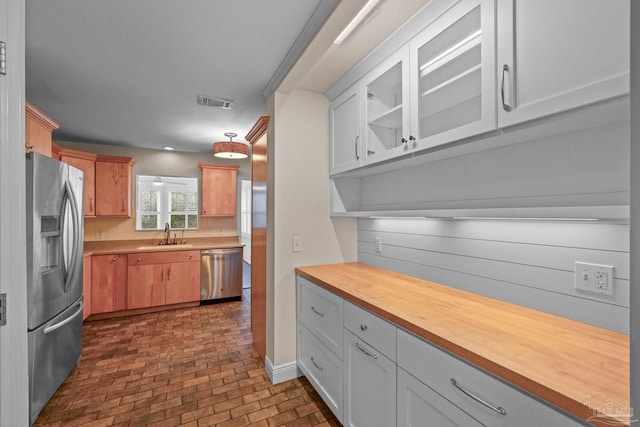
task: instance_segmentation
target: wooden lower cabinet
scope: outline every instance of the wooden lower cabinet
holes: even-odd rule
[[[128,278],[127,309],[143,308],[198,301],[200,297],[200,251],[175,251],[173,252],[161,252],[128,254]]]
[[[126,254],[115,254],[111,255],[97,255],[91,257],[91,314],[113,312],[126,309],[127,297],[127,258]]]
[[[83,293],[84,299],[83,320],[87,318],[91,313],[91,309],[92,281],[92,256],[83,256]]]

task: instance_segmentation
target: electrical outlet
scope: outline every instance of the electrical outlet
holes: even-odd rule
[[[292,239],[292,252],[302,252],[303,250],[303,238],[300,236],[293,236]]]
[[[375,237],[375,241],[374,250],[375,253],[381,253],[382,251],[382,238],[380,237]]]
[[[575,288],[576,290],[612,296],[613,295],[614,267],[612,266],[601,265],[588,263],[576,262],[575,265]]]

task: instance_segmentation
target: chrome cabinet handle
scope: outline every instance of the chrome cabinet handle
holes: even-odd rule
[[[458,382],[454,378],[450,378],[450,381],[453,386],[472,399],[476,401],[486,407],[502,415],[506,415],[507,413],[505,409],[499,406],[497,407],[490,404],[481,398],[468,391],[456,383]]]
[[[319,316],[322,317],[324,317],[324,313],[323,313],[319,311],[313,306],[311,306],[311,310]]]
[[[504,92],[505,80],[505,72],[509,71],[509,66],[506,64],[504,64],[502,70],[501,91],[501,98],[503,109],[508,112],[511,110],[511,106],[505,103],[505,96]]]
[[[314,357],[311,357],[310,359],[312,363],[316,368],[322,372],[324,371],[323,367],[318,364],[315,360]]]
[[[360,346],[358,342],[355,343],[356,347],[362,352],[368,356],[374,359],[377,359],[377,355],[371,353],[362,347]]]
[[[359,160],[360,156],[359,154],[358,143],[360,136],[358,135],[356,135],[355,142],[355,152],[356,160]]]

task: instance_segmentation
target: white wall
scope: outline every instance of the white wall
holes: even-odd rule
[[[272,241],[268,248],[272,258],[268,265],[268,288],[267,327],[268,331],[267,356],[275,366],[296,361],[296,317],[295,266],[355,261],[357,254],[357,233],[356,220],[351,218],[330,218],[329,214],[329,123],[328,102],[323,95],[304,91],[295,91],[290,94],[275,93],[270,101],[271,117],[269,136],[269,169],[271,176],[269,183],[269,196],[271,204],[269,212]],[[292,253],[292,236],[302,236],[304,251]]]

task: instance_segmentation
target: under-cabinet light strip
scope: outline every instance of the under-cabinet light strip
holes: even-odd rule
[[[342,43],[360,23],[374,7],[378,4],[379,0],[369,0],[365,5],[352,20],[338,36],[335,40],[334,44],[338,45]]]
[[[420,67],[419,70],[422,71],[457,49],[466,44],[477,37],[481,35],[481,30],[477,30],[477,31],[473,33],[467,37],[441,53]]]
[[[465,217],[453,217],[454,220],[488,220],[511,221],[600,221],[596,218],[575,218],[553,217],[479,217],[467,216]]]

